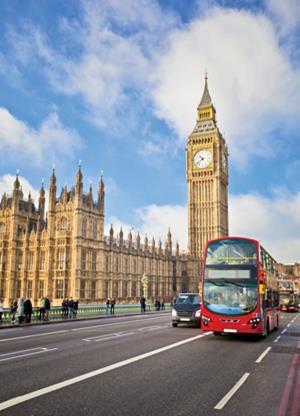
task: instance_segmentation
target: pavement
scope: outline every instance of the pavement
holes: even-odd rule
[[[170,312],[153,315],[122,316],[112,320],[69,321],[54,325],[8,328],[0,331],[0,370],[1,378],[0,401],[0,413],[4,415],[96,415],[112,414],[116,416],[188,415],[273,416],[300,416],[300,314],[282,314],[279,330],[272,332],[265,340],[248,336],[226,335],[217,338],[211,333],[203,333],[197,327],[181,326],[172,329]]]

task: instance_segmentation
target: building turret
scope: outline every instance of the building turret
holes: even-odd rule
[[[146,233],[144,241],[144,249],[146,253],[148,250],[148,238]]]
[[[155,240],[153,236],[152,241],[152,254],[155,254]]]
[[[42,180],[42,184],[39,193],[38,209],[39,213],[39,217],[42,221],[43,222],[45,214],[45,193],[44,184]]]
[[[55,169],[53,168],[51,177],[50,178],[49,196],[49,200],[48,209],[49,213],[55,211],[56,203],[56,182]]]
[[[170,230],[170,228],[169,228],[167,236],[165,243],[165,249],[166,253],[172,254],[172,238]]]
[[[75,190],[75,196],[77,196],[77,198],[82,197],[83,193],[83,175],[81,169],[81,161],[79,161],[79,165],[78,170],[76,175]]]
[[[119,245],[121,249],[123,246],[123,238],[124,236],[123,231],[121,226],[119,234]]]
[[[140,236],[139,231],[136,238],[137,251],[138,250],[140,250]]]
[[[103,178],[102,174],[99,181],[98,190],[98,208],[101,214],[104,215],[104,202],[105,196],[104,185]]]
[[[110,245],[114,244],[113,243],[114,235],[113,225],[111,223],[110,233],[109,231],[110,237]]]
[[[132,235],[131,228],[128,235],[128,245],[130,249],[132,246]]]
[[[14,182],[13,195],[13,206],[15,210],[18,210],[19,206],[19,201],[23,198],[23,194],[21,186],[19,180],[19,172],[17,171],[16,177]]]
[[[180,249],[178,241],[176,243],[176,256],[179,256],[180,254]]]
[[[92,208],[93,204],[93,193],[92,184],[91,182],[89,186],[88,201],[91,208]]]

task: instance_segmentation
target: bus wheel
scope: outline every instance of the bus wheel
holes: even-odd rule
[[[276,320],[276,324],[274,328],[274,330],[278,330],[279,326],[279,319],[277,315]]]
[[[217,331],[215,331],[213,332],[215,336],[221,336],[221,332]]]

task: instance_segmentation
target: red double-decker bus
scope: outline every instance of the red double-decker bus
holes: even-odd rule
[[[298,310],[298,290],[295,285],[295,283],[293,280],[281,279],[283,280],[279,280],[280,300],[280,309],[283,311],[288,311],[297,312]]]
[[[271,330],[279,328],[279,290],[276,261],[272,257],[260,244],[257,240],[239,237],[225,237],[207,242],[202,270],[202,285],[201,330],[206,331],[213,331],[216,336],[225,333],[245,333],[266,336]]]

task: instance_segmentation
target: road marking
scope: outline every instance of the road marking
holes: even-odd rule
[[[297,354],[294,354],[290,365],[285,385],[283,395],[282,395],[278,413],[278,416],[283,416],[287,415],[287,412],[291,398],[290,396],[293,389],[294,382],[293,384],[293,382],[295,374],[296,374],[298,361],[299,359]],[[291,415],[296,415],[296,413],[291,413]]]
[[[286,326],[289,327],[291,326],[291,323],[290,323]]]
[[[164,327],[157,325],[156,326],[144,327],[137,329],[138,331],[143,332],[147,332],[154,331],[160,329],[161,329]]]
[[[288,330],[286,328],[280,333],[283,334]]]
[[[0,362],[7,361],[20,358],[26,357],[39,354],[53,351],[59,349],[57,348],[53,348],[51,349],[40,347],[39,348],[35,348],[27,350],[12,352],[14,353],[1,354],[0,356]],[[31,351],[33,350],[37,350],[39,351],[24,353],[26,354],[19,354],[20,352]],[[3,356],[8,355],[12,355],[15,354],[15,356],[5,357],[7,358],[1,358]]]
[[[277,343],[278,342],[281,337],[282,336],[279,336],[272,342]]]
[[[69,332],[84,330],[86,329],[99,328],[110,326],[119,325],[123,325],[136,322],[141,322],[139,321],[143,318],[141,316],[141,319],[137,319],[128,321],[117,322],[108,324],[100,324],[86,327],[70,329],[61,330],[42,333],[27,335],[22,336],[18,337],[13,337],[4,339],[0,339],[0,342],[6,342],[14,340],[16,340],[35,337],[50,335]],[[147,321],[153,320],[161,318],[161,316],[166,316],[165,314],[161,314],[160,316],[152,318],[146,318]],[[23,329],[25,328],[18,328],[18,330]]]
[[[61,389],[66,387],[80,382],[105,373],[115,370],[122,367],[142,360],[147,358],[161,353],[181,346],[191,342],[195,341],[204,337],[211,334],[211,332],[206,332],[208,333],[203,334],[177,342],[155,350],[133,357],[99,369],[84,374],[55,384],[35,391],[27,394],[10,399],[0,403],[0,411],[14,406],[27,401]]]
[[[249,373],[245,373],[240,379],[233,387],[222,399],[214,408],[214,409],[221,410],[237,391],[245,382],[249,376],[251,374]]]
[[[53,334],[69,332],[69,330],[58,330],[60,331],[55,331],[43,333],[37,334],[26,335],[19,337],[15,337],[4,339],[0,339],[0,342],[4,342],[21,339],[22,340],[26,338],[38,337],[40,336],[53,335]]]
[[[263,359],[268,353],[272,348],[273,347],[268,347],[258,358],[255,362],[258,363],[260,363]]]
[[[72,332],[84,330],[89,329],[107,327],[107,326],[124,325],[130,323],[140,322],[142,318],[142,316],[140,319],[136,319],[134,320],[117,322],[104,324],[101,325],[101,324],[85,327],[70,329]],[[150,318],[146,318],[147,321],[160,319],[161,317],[166,315],[159,315],[161,316]]]
[[[85,341],[89,342],[92,341],[96,341],[96,342],[100,341],[104,341],[121,337],[132,335],[134,335],[134,332],[121,332],[117,333],[114,333],[91,337],[82,340]]]

